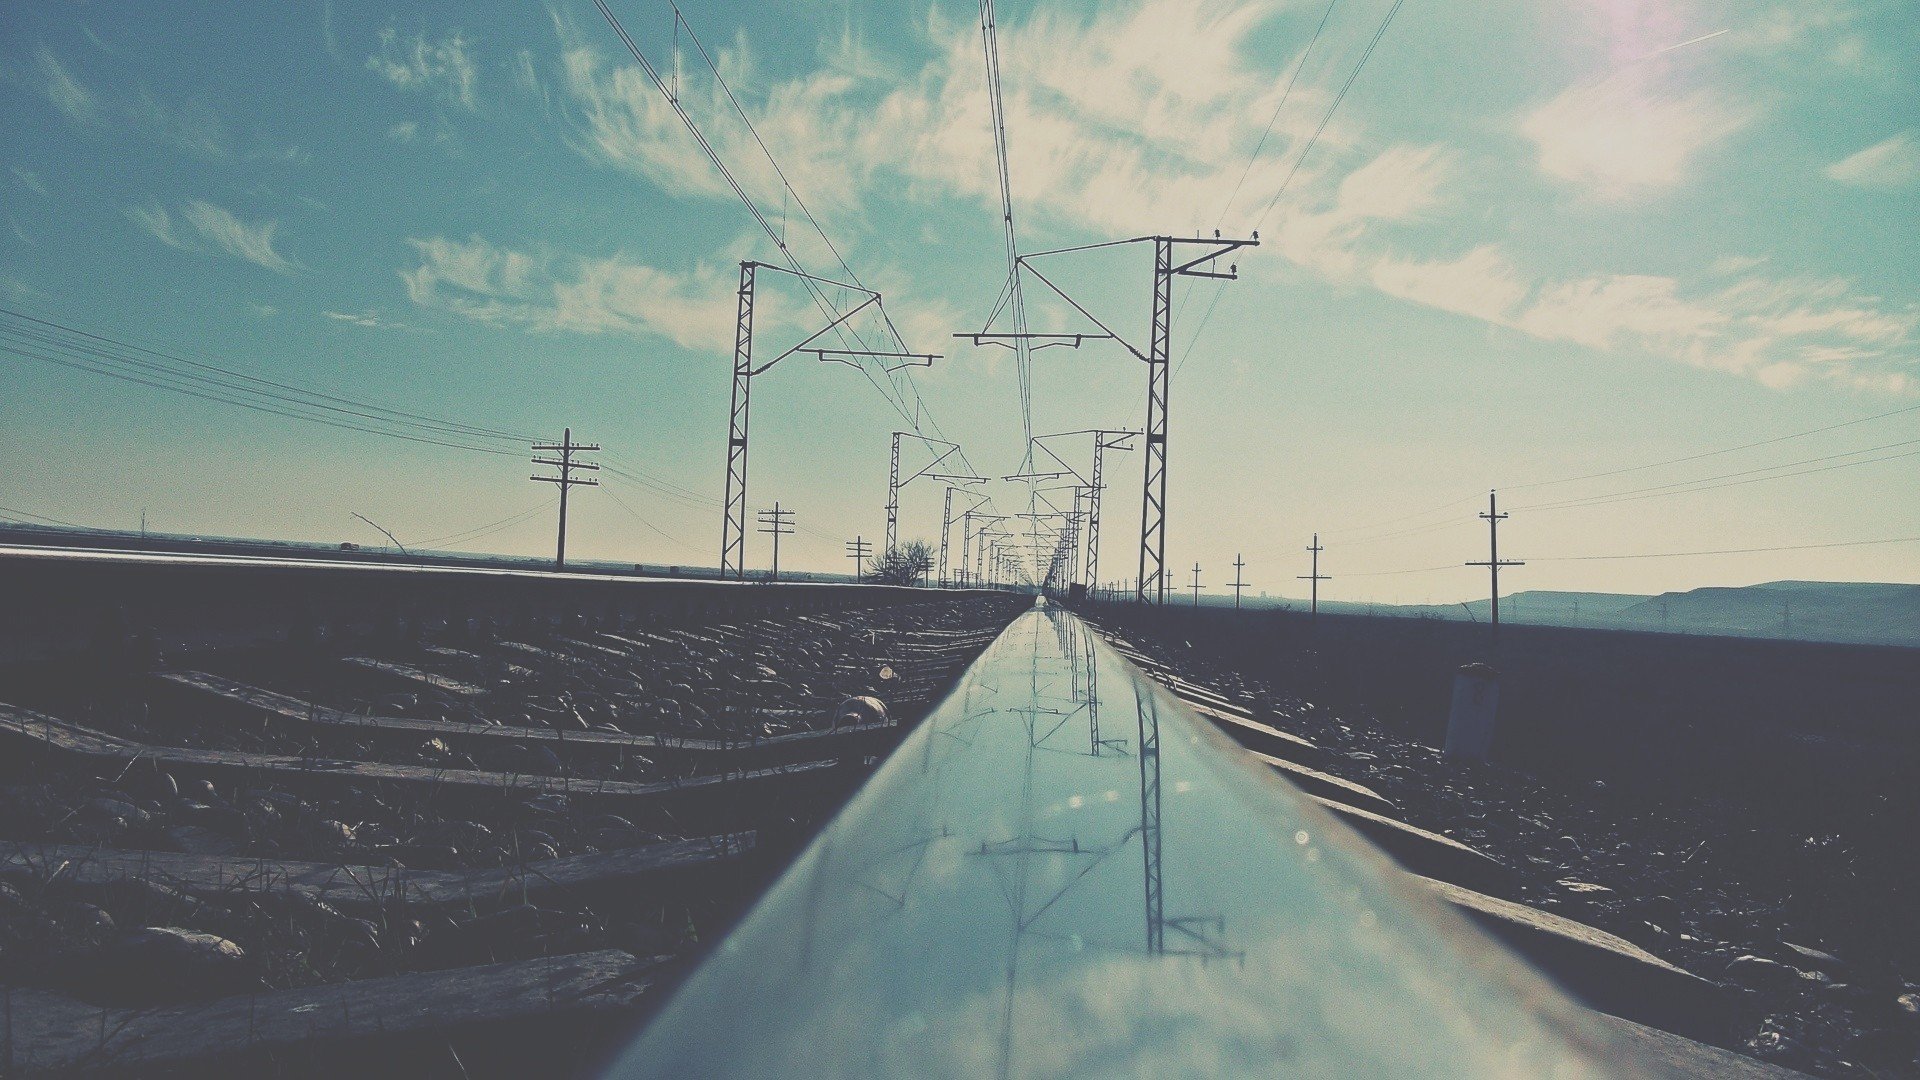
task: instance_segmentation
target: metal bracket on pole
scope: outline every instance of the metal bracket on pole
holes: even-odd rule
[[[1084,341],[1112,339],[1113,335],[1109,334],[998,333],[984,332],[953,333],[952,337],[968,340],[976,347],[992,345],[1009,349],[1017,349],[1017,343],[1026,342],[1029,352],[1051,347],[1066,347],[1079,349]]]

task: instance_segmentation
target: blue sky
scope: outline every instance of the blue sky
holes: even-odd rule
[[[1310,534],[1323,534],[1330,596],[1415,602],[1477,596],[1480,572],[1429,568],[1485,556],[1479,499],[1502,485],[1510,587],[1646,591],[1793,577],[1920,581],[1920,543],[1587,562],[1573,557],[1808,545],[1920,535],[1917,411],[1750,449],[1570,483],[1530,485],[1668,461],[1920,405],[1920,19],[1898,2],[1407,2],[1309,153],[1300,156],[1391,2],[1340,0],[1302,63],[1324,2],[1007,3],[998,7],[1015,199],[1024,250],[1153,233],[1261,231],[1235,282],[1183,281],[1175,299],[1170,562],[1224,585],[1240,552],[1256,589],[1296,593]],[[9,308],[256,375],[516,433],[574,432],[670,490],[615,478],[574,500],[571,553],[709,565],[716,560],[737,263],[777,254],[590,4],[382,6],[344,2],[249,9],[13,2],[0,9],[0,300]],[[795,507],[803,531],[782,549],[785,565],[840,569],[842,540],[881,532],[890,431],[929,416],[989,476],[1016,471],[1024,428],[1012,364],[948,336],[980,326],[1006,277],[975,7],[777,1],[683,9],[791,183],[915,349],[946,354],[931,367],[878,378],[797,354],[756,382],[752,501]],[[409,443],[233,409],[7,354],[0,373],[1,506],[71,521],[289,538],[379,541],[354,512],[419,543],[531,511],[552,495],[514,457]],[[814,273],[842,276],[662,3],[625,0],[612,6],[772,222]],[[1036,433],[1141,422],[1143,367],[1110,344],[1036,354],[1031,423]],[[1144,336],[1151,263],[1137,246],[1059,258],[1057,279],[1124,334]],[[1138,454],[1112,461],[1102,576],[1130,576],[1139,511]],[[757,349],[776,352],[813,330],[803,292],[763,278]],[[552,516],[540,512],[464,546],[532,554],[549,549]],[[902,492],[902,535],[937,534],[943,488],[923,479]],[[1080,329],[1072,313],[1029,285],[1035,328]],[[1024,509],[1021,487],[996,484],[996,506]]]

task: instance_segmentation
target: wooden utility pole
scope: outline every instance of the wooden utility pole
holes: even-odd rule
[[[793,534],[793,511],[782,510],[777,500],[772,508],[758,511],[758,519],[762,525],[758,531],[773,536],[773,554],[771,580],[778,581],[780,536]]]
[[[844,543],[848,552],[847,557],[856,561],[856,570],[855,581],[863,580],[863,561],[872,555],[871,544],[862,537],[856,536],[855,540]]]
[[[1497,511],[1496,493],[1490,490],[1488,511],[1477,516],[1489,523],[1490,551],[1489,560],[1470,562],[1465,565],[1489,567],[1490,575],[1491,606],[1490,611],[1490,634],[1497,639],[1499,624],[1499,600],[1498,573],[1501,566],[1524,566],[1525,562],[1512,560],[1501,560],[1498,555],[1497,538],[1498,523],[1510,516]]]
[[[1201,588],[1200,576],[1201,568],[1197,561],[1193,568],[1193,583],[1189,587],[1193,593],[1192,606],[1197,609],[1198,596]]]
[[[1245,564],[1241,555],[1237,553],[1235,562],[1236,576],[1232,586],[1234,590],[1235,600],[1234,607],[1237,612],[1241,607],[1241,594],[1246,585],[1243,579],[1243,569]]]
[[[1309,580],[1311,584],[1310,595],[1310,615],[1317,618],[1317,588],[1320,581],[1332,579],[1328,576],[1319,574],[1317,566],[1318,554],[1325,549],[1319,544],[1317,533],[1313,537],[1313,542],[1307,550],[1311,553],[1312,562],[1310,575],[1299,575],[1296,579]]]
[[[536,444],[531,448],[537,453],[559,453],[559,458],[533,457],[533,463],[555,467],[560,471],[558,476],[532,475],[531,480],[558,484],[560,494],[558,532],[555,569],[564,569],[568,500],[569,489],[574,486],[598,486],[598,480],[573,478],[573,470],[599,470],[598,463],[575,461],[573,455],[580,452],[597,452],[601,448],[596,444],[573,444],[568,427],[560,444]]]

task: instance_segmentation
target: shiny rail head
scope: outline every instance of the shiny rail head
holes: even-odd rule
[[[1045,607],[1019,617],[612,1065],[615,1077],[1234,1076],[1564,1078],[1610,1076],[1608,1039],[1559,990],[1428,895],[1380,855],[1133,670],[1073,614]]]

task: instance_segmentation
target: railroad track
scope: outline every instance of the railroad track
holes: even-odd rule
[[[1226,664],[1212,663],[1183,642],[1161,641],[1149,624],[1135,618],[1105,620],[1093,616],[1103,640],[1144,676],[1161,685],[1247,753],[1289,779],[1310,798],[1374,844],[1449,905],[1538,966],[1590,1006],[1612,1015],[1721,1046],[1748,1049],[1739,1034],[1751,995],[1740,986],[1701,975],[1635,941],[1576,918],[1580,907],[1555,903],[1556,886],[1581,883],[1549,881],[1543,906],[1536,859],[1518,866],[1439,830],[1452,822],[1445,819],[1410,820],[1407,812],[1356,776],[1375,755],[1302,748],[1312,730],[1329,730],[1326,716],[1310,726],[1299,721],[1315,707],[1280,697],[1259,679]],[[1758,1075],[1789,1075],[1741,1058],[1739,1064],[1722,1064],[1733,1076],[1751,1068]],[[1269,728],[1289,735],[1286,758],[1265,753],[1273,743]],[[1297,763],[1307,759],[1348,775],[1319,774]]]
[[[477,633],[451,624],[336,644],[201,650],[175,664],[86,683],[33,681],[23,699],[0,703],[0,916],[9,1017],[0,1054],[10,1076],[78,1070],[252,1074],[264,1065],[328,1075],[370,1055],[443,1067],[455,1047],[487,1050],[470,1068],[503,1076],[525,1040],[567,1039],[567,1049],[527,1068],[576,1067],[678,970],[678,957],[717,931],[1029,600],[978,596],[869,608],[671,623],[571,621]]]
[[[700,969],[613,1066],[620,1077],[816,1075],[857,1067],[868,1076],[1054,1074],[1109,1070],[1224,1075],[1522,1075],[1782,1078],[1795,1075],[1700,1042],[1725,1004],[1726,990],[1621,937],[1511,899],[1512,868],[1462,842],[1389,816],[1402,811],[1376,794],[1374,811],[1350,805],[1371,789],[1249,748],[1286,722],[1240,692],[1175,673],[1116,634],[1108,644],[1071,613],[1045,609],[1018,620]],[[1333,760],[1307,737],[1284,732],[1296,756]],[[1305,794],[1303,780],[1350,801]]]

